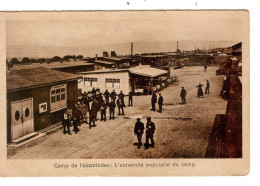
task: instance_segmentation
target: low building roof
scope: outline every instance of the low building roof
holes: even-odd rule
[[[101,60],[97,60],[93,62],[95,63],[99,63],[108,65],[112,65],[116,64],[116,62],[112,62]]]
[[[169,71],[159,69],[157,68],[150,67],[149,65],[140,65],[138,66],[137,66],[133,68],[129,68],[130,73],[143,76],[150,77],[154,77],[159,76],[165,74],[169,73],[167,72]]]
[[[42,86],[51,84],[59,82],[64,82],[81,78],[83,76],[57,71],[58,70],[49,69],[41,67],[41,68],[26,69],[18,70],[14,70],[9,73],[11,74],[7,74],[7,91],[14,91],[18,90],[25,89]]]
[[[160,58],[167,57],[167,55],[157,54],[159,55],[155,54],[151,54],[147,55],[141,55],[141,57],[146,58]]]
[[[93,74],[108,73],[112,73],[125,72],[129,72],[129,71],[128,67],[127,69],[108,69],[96,70],[92,71],[82,72],[78,73],[81,75],[88,74]]]
[[[45,63],[39,64],[41,63],[36,63],[25,65],[15,65],[10,69],[12,70],[16,70],[29,69],[43,67],[51,69],[66,68],[72,67],[87,66],[91,66],[95,64],[93,63],[89,63],[85,61],[80,61],[66,62],[64,61],[63,63],[57,62],[53,62],[49,64]]]

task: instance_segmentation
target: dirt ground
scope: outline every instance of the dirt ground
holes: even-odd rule
[[[134,107],[125,107],[125,117],[121,116],[113,120],[108,120],[105,122],[97,121],[97,126],[91,129],[86,125],[82,125],[78,134],[64,135],[61,130],[36,140],[24,146],[17,148],[7,155],[9,159],[104,159],[159,158],[203,158],[205,155],[210,135],[214,120],[216,114],[224,114],[226,109],[227,102],[219,96],[222,84],[223,76],[215,76],[216,66],[209,66],[205,73],[202,66],[186,67],[180,69],[171,71],[172,74],[176,74],[180,81],[169,86],[160,92],[164,98],[163,113],[150,111],[151,107],[151,95],[138,96],[134,96]],[[137,142],[137,139],[133,132],[136,118],[141,117],[141,121],[146,124],[146,116],[151,116],[156,126],[156,131],[154,135],[155,147],[145,150],[143,145],[140,150],[133,144]],[[196,86],[199,83],[206,84],[206,80],[209,80],[211,84],[210,90],[210,94],[206,94],[204,98],[196,98],[197,91]],[[187,91],[187,105],[181,105],[180,92],[182,85]],[[143,135],[143,144],[145,140],[145,135]],[[128,103],[128,98],[125,98],[125,102]],[[101,113],[98,113],[99,118]]]

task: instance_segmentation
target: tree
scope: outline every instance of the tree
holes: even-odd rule
[[[83,55],[79,55],[75,58],[79,59],[83,59]]]
[[[31,62],[29,58],[28,57],[24,57],[21,62],[21,64],[27,64]]]
[[[53,56],[55,57],[52,57],[51,61],[54,62],[56,62],[61,61],[61,57],[57,56]]]

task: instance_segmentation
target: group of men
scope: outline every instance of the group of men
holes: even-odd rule
[[[155,106],[157,102],[157,96],[154,91],[152,94],[151,100],[152,108],[151,110],[154,111],[156,111],[156,107],[155,109],[156,106]],[[159,93],[158,104],[159,108],[158,112],[161,113],[162,113],[162,108],[164,99],[163,98],[161,94],[162,93]]]
[[[71,134],[70,131],[70,127],[71,123],[73,126],[73,130],[76,134],[79,130],[79,126],[81,126],[81,123],[88,123],[89,125],[89,129],[96,126],[95,122],[97,121],[97,114],[100,110],[100,121],[102,121],[106,122],[107,118],[106,111],[108,107],[109,109],[109,119],[115,119],[115,111],[116,105],[118,108],[118,115],[125,115],[124,113],[124,109],[125,105],[124,98],[125,96],[121,90],[118,96],[114,90],[110,93],[107,89],[103,94],[101,93],[97,94],[97,91],[93,89],[92,92],[92,98],[93,100],[90,108],[90,99],[86,92],[85,91],[82,97],[82,100],[75,105],[72,109],[67,109],[64,113],[62,119],[63,129],[64,127],[63,133],[66,134],[66,133]],[[133,93],[129,92],[129,103],[128,107],[133,105]],[[87,122],[88,117],[89,118],[89,122]]]
[[[153,136],[155,132],[155,124],[151,121],[151,117],[147,117],[146,130],[145,129],[146,133],[146,138],[145,149],[148,149],[150,147],[149,140],[150,138],[151,142],[151,147],[154,148],[155,144],[153,138]],[[134,128],[134,133],[137,137],[138,143],[137,145],[138,147],[139,150],[142,144],[142,136],[144,132],[144,125],[141,121],[140,118],[137,118],[137,121]]]

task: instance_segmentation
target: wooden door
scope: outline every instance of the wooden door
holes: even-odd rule
[[[34,132],[33,111],[33,103],[32,99],[26,99],[28,100],[24,100],[11,103],[11,118],[12,132],[11,137],[12,135],[12,140],[14,140],[18,138],[28,134],[32,132]]]

